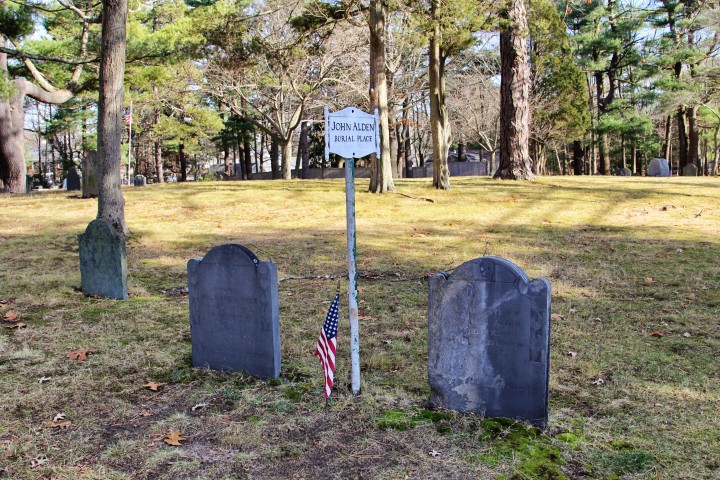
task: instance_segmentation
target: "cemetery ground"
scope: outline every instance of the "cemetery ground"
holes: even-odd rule
[[[0,197],[0,478],[24,479],[223,478],[498,478],[526,479],[599,478],[720,479],[720,183],[714,178],[574,177],[519,183],[455,177],[452,191],[433,191],[426,180],[398,180],[400,194],[372,195],[359,180],[357,206],[362,394],[350,396],[346,280],[341,280],[341,318],[335,392],[327,407],[323,399],[321,367],[312,351],[337,283],[346,273],[344,182],[340,181],[205,182],[124,189],[127,222],[134,235],[128,241],[129,301],[85,297],[81,292],[77,237],[96,214],[96,200],[79,198],[76,192],[55,191]],[[427,407],[427,276],[486,254],[504,257],[524,269],[530,278],[545,276],[552,282],[550,424],[544,432],[519,424]],[[277,381],[192,368],[187,296],[161,293],[186,285],[186,262],[223,243],[242,243],[263,259],[276,262],[279,274],[282,375]]]

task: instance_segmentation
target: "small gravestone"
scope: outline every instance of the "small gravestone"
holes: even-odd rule
[[[670,177],[670,170],[669,165],[667,159],[661,158],[653,158],[648,166],[647,175],[653,177]]]
[[[430,404],[462,412],[470,412],[489,417],[503,417],[528,421],[543,428],[547,423],[549,388],[550,283],[546,278],[540,278],[530,281],[521,269],[509,261],[496,257],[481,257],[462,264],[449,275],[442,273],[431,276],[429,284],[429,303],[428,372],[431,391]]]
[[[264,378],[277,378],[280,374],[280,346],[277,266],[271,261],[260,262],[250,250],[236,243],[214,247],[204,258],[191,259],[188,263],[188,274],[192,355],[192,366],[225,371],[238,371]]]
[[[72,167],[69,171],[66,178],[67,180],[67,191],[74,191],[81,190],[81,181],[80,176],[76,167]]]
[[[147,185],[146,177],[143,175],[136,175],[134,178],[134,186],[139,187],[143,187]]]
[[[632,176],[632,172],[630,169],[625,167],[626,168],[622,168],[618,169],[618,175],[621,176]]]
[[[116,231],[108,221],[96,219],[87,226],[85,233],[78,236],[82,290],[85,294],[117,299],[127,299],[127,266],[125,238]]]
[[[697,166],[691,163],[688,163],[682,170],[682,175],[685,176],[697,176],[698,174],[698,170]]]
[[[82,161],[82,165],[81,165],[83,173],[82,180],[82,197],[87,198],[98,197],[99,158],[96,150],[90,150]]]

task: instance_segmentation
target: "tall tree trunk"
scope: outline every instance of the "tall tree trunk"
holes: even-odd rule
[[[181,175],[180,182],[187,182],[187,160],[184,149],[184,141],[180,139],[179,145],[179,149],[178,153],[180,165]]]
[[[402,151],[405,167],[405,176],[409,179],[411,176],[412,166],[410,134],[409,107],[409,97],[406,97],[403,102],[402,123],[401,133],[399,136],[399,140],[402,144]]]
[[[700,172],[699,143],[699,134],[697,118],[697,107],[692,106],[687,108],[688,132],[688,155],[687,162],[695,165]]]
[[[596,136],[597,136],[598,152],[599,159],[597,165],[598,174],[607,175],[610,173],[610,159],[608,153],[608,144],[607,137],[604,132],[598,130]],[[603,86],[604,84],[603,72],[595,72],[596,90],[596,94],[598,106],[598,123],[600,118],[600,116],[606,111],[606,106]]]
[[[382,193],[394,190],[392,171],[391,140],[389,126],[388,99],[388,91],[385,61],[385,0],[370,0],[369,10],[370,44],[370,110],[378,109],[379,113],[380,132],[380,159],[375,154],[371,155],[371,176],[369,190],[373,193]]]
[[[671,132],[672,116],[667,114],[665,126],[664,142],[662,146],[662,153],[664,158],[671,162],[670,154],[671,152]]]
[[[280,140],[281,145],[282,149],[282,179],[290,179],[293,177],[291,175],[292,165],[291,161],[292,157],[292,137],[290,136],[289,138]]]
[[[583,171],[584,151],[580,140],[574,140],[573,143],[573,169],[574,175],[582,175]]]
[[[161,143],[159,140],[155,140],[154,145],[154,153],[156,168],[157,180],[160,184],[164,183],[164,174],[163,169],[162,150]]]
[[[270,159],[272,174],[272,178],[276,179],[280,178],[279,159],[279,140],[275,136],[271,136],[270,141],[271,141],[270,150]]]
[[[432,137],[433,157],[433,187],[446,190],[450,189],[450,175],[447,160],[449,149],[449,142],[451,132],[447,108],[445,100],[446,94],[444,72],[446,59],[442,47],[442,34],[438,12],[441,0],[431,0],[431,13],[434,25],[429,44],[429,89],[430,111],[430,128]]]
[[[244,132],[243,135],[243,144],[244,160],[246,168],[247,179],[251,181],[253,173],[252,170],[252,156],[251,147],[248,134]]]
[[[529,101],[529,83],[530,73],[528,61],[527,43],[528,27],[524,0],[511,0],[508,9],[503,12],[503,16],[509,21],[509,25],[500,32],[501,76],[501,93],[500,164],[494,178],[509,179],[532,179],[532,161],[528,152],[530,114]]]
[[[98,191],[98,218],[108,221],[121,234],[127,236],[129,232],[124,215],[124,199],[122,195],[120,171],[121,161],[121,141],[123,125],[124,97],[123,81],[125,68],[126,34],[126,25],[128,13],[128,0],[104,0],[103,5],[100,66],[99,79],[98,128],[98,150],[100,161],[100,179]]]
[[[309,166],[308,143],[308,124],[305,120],[301,124],[301,128],[299,145],[299,149],[301,156],[301,166],[302,170],[301,175],[298,175],[300,178],[305,179],[309,178],[309,171],[308,173]]]

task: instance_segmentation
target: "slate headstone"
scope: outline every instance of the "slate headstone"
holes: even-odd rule
[[[96,150],[90,150],[82,161],[82,165],[81,165],[83,173],[82,180],[82,197],[87,198],[98,197],[99,167],[99,157]]]
[[[629,168],[625,167],[626,168],[619,168],[618,171],[618,175],[621,176],[632,176],[632,172]]]
[[[661,158],[653,158],[648,166],[647,175],[653,177],[670,177],[670,170],[669,165],[667,159]]]
[[[134,186],[139,187],[143,187],[147,185],[146,177],[143,175],[136,175],[134,178]]]
[[[430,404],[462,412],[470,412],[489,417],[503,417],[527,421],[541,427],[546,425],[548,416],[551,289],[550,283],[545,277],[531,281],[519,267],[504,259],[496,257],[481,257],[462,264],[450,274],[441,273],[431,276],[429,284],[428,374],[431,391]]]
[[[127,266],[125,238],[116,231],[108,221],[96,219],[87,226],[85,233],[78,236],[82,290],[85,294],[117,299],[127,299]]]
[[[76,167],[72,167],[69,171],[66,178],[67,180],[67,191],[74,191],[81,190],[81,180],[80,176]]]
[[[225,371],[238,371],[264,378],[277,378],[280,374],[280,362],[279,305],[277,267],[272,261],[259,261],[253,253],[242,245],[229,244],[213,248],[202,258],[191,259],[188,263],[188,276],[192,353],[192,366]]]
[[[682,170],[682,175],[685,176],[697,176],[698,174],[698,170],[697,166],[691,163],[688,163]]]

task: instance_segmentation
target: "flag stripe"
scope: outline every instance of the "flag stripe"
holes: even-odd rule
[[[338,315],[338,310],[339,294],[336,295],[329,309],[324,323],[319,336],[314,354],[319,358],[323,369],[324,377],[324,394],[325,398],[329,398],[331,394],[334,378],[335,362],[335,358],[337,343]]]

